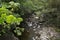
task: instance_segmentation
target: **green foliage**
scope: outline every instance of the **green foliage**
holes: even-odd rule
[[[11,11],[18,10],[20,8],[20,4],[18,3],[16,3],[12,1],[10,2],[9,3],[9,8],[11,8]]]
[[[24,31],[24,28],[21,28],[17,27],[14,31],[17,35],[21,35],[23,33],[20,33]]]
[[[43,0],[27,0],[27,1],[23,3],[23,5],[26,9],[33,10],[43,9],[47,4],[47,0],[41,1]]]
[[[7,7],[3,6],[0,8],[0,17],[2,13],[3,15],[4,13],[8,14],[12,14],[12,12],[5,8]]]
[[[14,23],[16,19],[13,15],[10,15],[6,17],[6,22],[10,24],[12,23],[13,24]]]
[[[13,23],[11,24],[17,23],[15,24],[20,24],[21,20],[22,21],[24,20],[21,18],[17,18],[12,15],[8,15],[10,16],[6,16],[6,22],[10,24]]]
[[[57,26],[58,24],[60,27],[60,11],[59,13],[58,8],[60,10],[59,6],[60,8],[60,3],[59,5],[60,1],[60,0],[16,0],[15,2],[12,0],[13,1],[9,2],[11,0],[7,1],[9,0],[1,0],[7,2],[8,2],[10,3],[2,3],[2,8],[0,8],[0,17],[1,15],[0,20],[0,24],[6,25],[3,27],[6,27],[10,29],[10,25],[14,24],[14,27],[17,25],[21,25],[19,24],[24,20],[20,17],[16,17],[20,14],[26,14],[24,13],[28,14],[26,13],[32,13],[32,12],[36,14],[36,15],[42,19],[43,19],[44,22],[45,20],[45,24],[52,24]],[[16,30],[18,29],[15,28],[14,32],[18,34],[19,35],[21,35],[21,31]],[[18,31],[20,33],[17,33],[17,31]],[[21,2],[19,3],[16,2]],[[42,15],[42,16],[41,17],[41,15]],[[24,17],[24,16],[23,15],[23,17]]]
[[[17,9],[19,7],[19,3],[14,3],[14,2],[12,2],[7,6],[7,4],[4,5],[2,2],[2,7],[0,8],[0,25],[2,25],[2,27],[0,31],[0,34],[4,34],[4,33],[7,33],[9,31],[10,32],[11,29],[13,34],[13,32],[16,33],[17,35],[21,35],[24,30],[24,28],[17,27],[17,25],[20,25],[20,23],[23,21],[23,18],[20,17],[17,17],[19,15],[15,16],[16,14],[14,14],[15,13],[8,9],[11,8],[11,9]],[[7,10],[7,7],[9,7]],[[11,3],[13,3],[12,5]],[[16,32],[14,30],[16,30]],[[13,25],[11,26],[11,25]],[[9,6],[10,6],[10,7]],[[12,26],[13,26],[13,27]],[[18,29],[18,30],[17,30]]]

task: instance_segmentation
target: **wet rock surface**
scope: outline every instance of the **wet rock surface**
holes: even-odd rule
[[[28,35],[26,35],[26,38],[24,39],[24,36],[23,39],[20,40],[25,40],[26,39],[26,40],[56,40],[58,38],[58,39],[60,38],[60,35],[59,35],[60,33],[56,32],[53,26],[48,26],[48,25],[46,25],[46,23],[43,21],[40,20],[42,18],[36,16],[36,15],[32,14],[32,16],[29,17],[26,20],[27,27],[25,28],[29,34]],[[27,27],[29,27],[27,28]],[[27,33],[26,34],[27,34]],[[24,35],[25,35],[25,34]]]

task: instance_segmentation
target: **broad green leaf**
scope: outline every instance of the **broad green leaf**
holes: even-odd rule
[[[4,21],[0,16],[0,24],[3,24],[4,22]]]
[[[13,15],[10,15],[6,17],[6,22],[9,23],[14,23],[16,19]]]
[[[23,33],[24,29],[24,28],[20,28],[20,29]]]
[[[22,18],[17,18],[16,22],[19,26],[20,22],[24,21],[23,20]]]
[[[19,37],[22,33],[21,34],[20,30],[17,30],[17,34]]]

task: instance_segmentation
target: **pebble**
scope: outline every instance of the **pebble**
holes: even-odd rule
[[[39,17],[34,17],[37,19],[39,19]]]

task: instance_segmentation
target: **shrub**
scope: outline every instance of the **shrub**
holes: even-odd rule
[[[11,2],[14,3],[13,5],[14,5],[13,8],[12,5],[10,4],[7,6],[7,4],[2,3],[2,7],[0,8],[0,25],[2,25],[2,27],[0,31],[0,35],[4,34],[5,33],[11,32],[17,34],[17,35],[21,35],[24,30],[24,28],[20,28],[19,26],[17,27],[17,25],[20,25],[20,24],[23,21],[23,18],[16,16],[16,14],[14,14],[14,12],[13,12],[15,10],[15,8],[18,9],[19,6],[18,5],[19,5],[19,3],[14,3],[14,2]],[[13,9],[13,11],[9,10],[9,8]],[[17,6],[15,7],[15,6]],[[17,4],[18,4],[18,5]],[[8,7],[8,8],[7,8]],[[16,7],[17,7],[17,8]],[[18,15],[19,15],[19,14]],[[12,26],[11,25],[12,25]],[[12,26],[13,26],[13,27]]]

